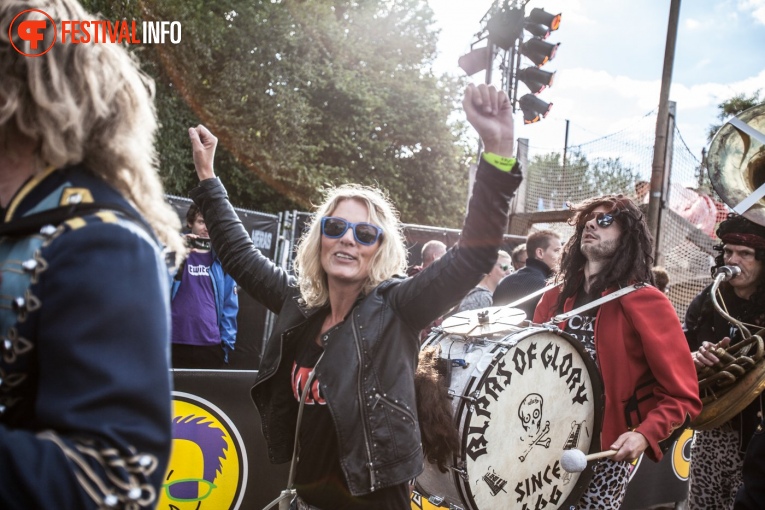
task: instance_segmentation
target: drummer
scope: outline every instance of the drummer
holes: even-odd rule
[[[604,421],[600,440],[602,448],[617,451],[612,457],[593,466],[593,478],[576,508],[619,508],[626,492],[633,461],[643,453],[656,462],[701,409],[695,368],[676,312],[666,296],[652,285],[652,240],[642,213],[631,200],[621,195],[609,195],[587,200],[573,208],[574,215],[569,222],[576,227],[575,235],[565,245],[557,280],[563,284],[545,293],[535,312],[534,323],[546,323],[558,314],[582,308],[583,311],[556,325],[580,341],[598,365],[604,384],[605,400]],[[635,290],[587,309],[587,304],[634,284]]]
[[[203,126],[189,129],[199,184],[191,193],[206,219],[215,252],[220,253],[223,267],[247,292],[279,316],[266,346],[251,394],[259,411],[271,462],[282,463],[295,459],[293,445],[298,446],[300,454],[296,469],[297,508],[363,510],[409,509],[409,481],[423,471],[423,444],[429,434],[421,434],[422,412],[418,420],[414,381],[419,349],[418,331],[457,303],[495,264],[508,217],[509,201],[523,179],[513,156],[513,109],[506,93],[485,85],[469,85],[463,103],[467,118],[482,138],[486,151],[479,164],[468,213],[459,243],[415,277],[406,279],[394,276],[405,272],[406,251],[397,214],[380,190],[349,184],[330,190],[297,248],[296,278],[267,259],[254,245],[227,199],[226,192],[212,170],[217,139]],[[301,427],[296,435],[299,401],[306,401]],[[434,431],[422,424],[423,431]]]

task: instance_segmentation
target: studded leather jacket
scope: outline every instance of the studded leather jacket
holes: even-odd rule
[[[168,461],[171,439],[169,356],[169,275],[156,239],[124,198],[113,188],[80,167],[61,170],[48,170],[32,178],[13,197],[0,224],[7,229],[37,213],[48,213],[62,206],[91,203],[116,206],[69,217],[56,227],[49,223],[27,235],[0,236],[0,334],[3,338],[0,371],[0,509],[137,509],[154,508]]]
[[[334,333],[317,368],[316,375],[336,428],[340,461],[350,493],[360,495],[405,482],[417,476],[423,470],[423,457],[415,396],[414,377],[419,348],[419,331],[456,304],[494,265],[506,225],[510,199],[522,180],[518,166],[512,173],[502,172],[482,160],[478,170],[468,213],[459,244],[413,278],[391,278],[360,299],[348,317]],[[318,310],[305,308],[293,277],[255,249],[228,201],[225,190],[217,179],[206,179],[190,195],[200,207],[209,229],[213,245],[228,273],[252,296],[278,315],[272,334],[266,344],[251,395],[259,411],[271,463],[289,462],[292,455],[298,406],[290,386],[289,371],[295,356],[295,331]]]

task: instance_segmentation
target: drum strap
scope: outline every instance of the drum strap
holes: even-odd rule
[[[509,305],[504,305],[508,308],[513,308],[534,298],[543,294],[548,291],[560,286],[563,282],[551,284],[545,287],[534,292],[508,304]]]
[[[620,289],[616,291],[568,312],[554,316],[554,317],[545,324],[555,324],[567,321],[572,317],[599,306],[610,301],[617,299],[636,290],[646,285],[643,283],[638,283]]]
[[[287,488],[281,491],[280,495],[262,510],[268,510],[278,505],[279,510],[287,510],[292,500],[297,494],[294,488],[295,467],[299,448],[299,433],[303,411],[307,396],[311,388],[315,375],[317,367],[327,350],[322,352],[310,373],[301,396],[298,410],[293,451],[288,479]]]

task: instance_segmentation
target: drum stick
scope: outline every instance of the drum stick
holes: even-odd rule
[[[585,456],[586,461],[596,460],[597,459],[610,457],[616,454],[618,452],[615,450],[607,450],[605,451],[598,452],[586,455]]]

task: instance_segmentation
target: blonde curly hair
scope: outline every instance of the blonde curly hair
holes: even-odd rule
[[[46,54],[36,57],[21,56],[12,46],[11,42],[22,51],[32,53],[30,43],[14,35],[13,42],[9,37],[10,24],[22,11],[38,8],[54,18],[59,33],[55,35],[52,25],[46,29],[44,43],[48,44],[55,36],[61,42],[61,20],[92,20],[98,17],[86,12],[75,0],[4,0],[0,5],[0,141],[11,139],[14,131],[36,142],[39,166],[61,167],[81,163],[122,193],[148,221],[161,241],[171,250],[182,254],[185,249],[179,235],[180,220],[163,195],[154,143],[157,124],[153,101],[154,82],[139,69],[137,62],[122,45],[111,43],[56,43]],[[14,21],[47,19],[37,12],[28,12]]]
[[[367,294],[379,284],[397,274],[404,274],[408,257],[403,234],[397,211],[386,196],[379,189],[353,184],[347,184],[338,187],[326,189],[324,203],[318,207],[307,230],[298,243],[295,264],[295,269],[301,294],[308,307],[321,307],[329,301],[329,292],[327,284],[327,276],[321,265],[321,219],[325,216],[330,216],[341,201],[352,199],[363,203],[369,212],[369,221],[383,229],[379,248],[371,260],[369,274],[362,291]]]

